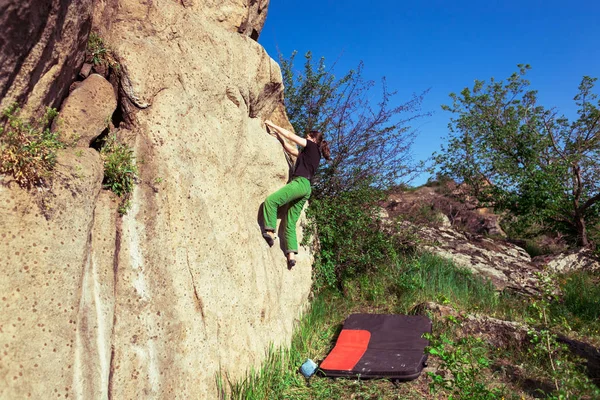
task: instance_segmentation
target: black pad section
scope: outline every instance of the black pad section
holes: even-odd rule
[[[384,377],[405,380],[415,379],[419,376],[426,362],[425,347],[429,345],[429,341],[421,337],[426,333],[431,333],[432,325],[431,320],[425,316],[357,314],[352,314],[345,321],[343,329],[356,329],[369,331],[371,336],[367,350],[351,371],[323,370],[327,376],[358,376],[366,378],[380,378]]]

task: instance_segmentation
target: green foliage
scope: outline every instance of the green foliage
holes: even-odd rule
[[[557,300],[553,277],[544,295],[528,303],[536,303],[538,307],[529,306],[523,298],[514,299],[498,295],[489,283],[463,269],[457,268],[451,262],[429,254],[409,256],[400,255],[397,263],[386,263],[366,274],[354,276],[345,280],[345,287],[349,289],[345,295],[334,289],[325,289],[316,294],[310,310],[302,317],[293,337],[290,350],[271,350],[260,371],[252,371],[247,378],[239,382],[232,382],[222,373],[219,379],[225,398],[238,399],[322,399],[345,398],[390,398],[415,399],[428,398],[479,399],[511,399],[530,398],[533,389],[522,379],[545,383],[554,376],[550,364],[546,337],[551,337],[550,347],[555,366],[560,373],[559,384],[562,392],[534,394],[550,398],[583,398],[598,398],[598,391],[584,375],[581,366],[554,340],[552,330],[542,324],[539,312],[544,297],[550,306],[547,310],[548,321],[563,319],[551,313]],[[460,325],[461,317],[448,317],[448,322],[435,321],[433,334],[430,338],[430,365],[435,368],[430,381],[434,395],[420,391],[425,378],[395,386],[387,380],[325,379],[315,375],[308,384],[297,370],[307,357],[319,363],[330,351],[341,328],[341,323],[351,313],[362,312],[407,314],[418,304],[428,301],[450,303],[456,310],[472,310],[493,314],[507,307],[516,312],[515,317],[529,315],[531,325],[537,327],[538,341],[534,344],[516,343],[516,348],[492,349],[488,344],[473,336],[465,336]],[[526,375],[519,377],[504,373],[501,367],[507,363],[523,370]],[[586,285],[592,287],[593,280]]]
[[[97,66],[103,66],[112,68],[116,71],[120,71],[120,65],[115,59],[112,53],[105,44],[103,39],[95,32],[91,32],[88,38],[87,49],[87,57],[88,61]]]
[[[300,72],[294,69],[295,51],[288,60],[280,56],[285,92],[286,111],[296,132],[301,135],[311,130],[322,131],[329,143],[332,156],[331,162],[321,166],[315,179],[313,197],[333,195],[362,186],[365,182],[379,188],[385,188],[403,178],[409,177],[416,167],[412,160],[410,150],[415,134],[409,124],[424,115],[418,114],[425,92],[400,105],[392,105],[392,99],[396,93],[387,91],[386,81],[382,78],[382,92],[380,101],[375,106],[372,102],[374,82],[363,79],[363,63],[338,78],[326,67],[324,57],[315,63],[310,52],[305,55],[304,69]]]
[[[103,187],[112,191],[123,199],[119,209],[120,214],[125,214],[130,206],[129,197],[133,190],[133,188],[138,172],[134,157],[133,150],[125,144],[121,143],[117,140],[116,134],[108,135],[105,139],[100,151],[100,155],[104,164],[104,174]]]
[[[399,249],[397,241],[394,237],[387,234],[381,229],[378,201],[382,200],[385,193],[366,185],[360,188],[344,192],[335,197],[325,197],[312,200],[308,211],[309,223],[308,232],[317,232],[320,249],[315,262],[315,287],[320,288],[325,286],[342,288],[345,280],[373,270],[382,264],[396,261]],[[308,242],[311,238],[307,236],[304,241]]]
[[[528,334],[532,345],[529,349],[529,359],[541,361],[542,368],[537,368],[536,375],[549,378],[554,384],[555,392],[546,394],[548,399],[580,399],[583,395],[594,394],[599,397],[600,391],[580,370],[574,357],[570,354],[566,345],[559,342],[558,337],[553,331],[552,326],[558,323],[569,326],[566,321],[554,321],[550,310],[558,289],[556,276],[546,273],[539,273],[538,278],[541,284],[542,293],[531,305],[534,312],[534,318],[529,317],[527,321],[533,328],[529,329]]]
[[[49,126],[58,113],[55,109],[47,108],[46,112],[40,119],[33,121],[23,121],[19,116],[20,110],[16,103],[1,112],[0,121],[0,173],[12,176],[19,185],[25,188],[45,185],[49,183],[56,160],[57,150],[63,148],[64,144],[59,141],[57,132],[52,132]]]
[[[482,339],[470,336],[455,340],[450,334],[443,333],[438,336],[429,334],[425,337],[430,340],[430,345],[427,350],[430,355],[437,357],[440,361],[437,371],[427,373],[431,377],[430,388],[434,393],[442,389],[449,394],[448,399],[465,399],[488,400],[503,398],[504,389],[497,387],[489,387],[489,381],[484,377],[492,362],[488,357],[488,347]],[[441,375],[440,370],[446,372]]]
[[[487,83],[478,80],[472,89],[466,88],[459,94],[450,94],[454,104],[442,108],[455,114],[449,126],[450,134],[448,145],[435,158],[443,173],[467,183],[476,197],[485,205],[508,210],[520,218],[520,223],[545,225],[571,236],[581,245],[589,245],[588,227],[596,225],[600,219],[600,122],[600,110],[596,101],[597,97],[592,91],[596,79],[584,76],[574,99],[578,107],[578,118],[573,122],[551,110],[537,104],[537,91],[528,90],[529,82],[523,78],[530,66],[520,64],[518,73],[514,73],[506,82],[491,80]]]

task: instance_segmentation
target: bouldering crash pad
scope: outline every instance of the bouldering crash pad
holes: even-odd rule
[[[401,380],[411,380],[417,378],[426,364],[427,356],[424,348],[429,345],[428,340],[421,337],[426,333],[430,333],[432,328],[431,320],[426,316],[359,314],[352,314],[345,321],[341,332],[333,349],[319,367],[326,376],[337,377],[386,378]]]

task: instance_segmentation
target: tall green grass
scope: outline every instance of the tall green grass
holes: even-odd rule
[[[482,309],[488,311],[494,310],[498,304],[498,295],[493,286],[490,282],[466,269],[457,267],[452,261],[426,253],[416,257],[402,260],[399,267],[399,272],[395,278],[396,294],[402,307],[399,311],[408,312],[413,306],[426,301],[435,301],[441,303],[452,304],[461,309],[468,310]]]
[[[564,308],[577,317],[586,322],[597,322],[600,318],[600,274],[587,272],[570,275],[563,286],[564,296]]]

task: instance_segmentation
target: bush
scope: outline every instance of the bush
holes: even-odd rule
[[[294,67],[296,51],[286,60],[279,54],[285,90],[285,104],[287,114],[296,134],[303,135],[312,130],[318,130],[323,133],[331,148],[331,160],[317,171],[313,184],[313,197],[321,197],[338,194],[348,190],[355,190],[366,184],[380,188],[386,188],[402,179],[407,179],[422,167],[412,159],[411,149],[416,131],[409,125],[418,119],[431,114],[421,112],[421,104],[427,91],[419,95],[414,95],[407,101],[399,104],[395,91],[388,90],[385,78],[381,79],[381,93],[375,93],[375,83],[362,77],[364,66],[362,62],[354,69],[336,76],[331,68],[326,67],[324,58],[315,61],[310,51],[306,53],[303,69],[299,70]]]
[[[0,173],[12,176],[21,187],[28,188],[46,185],[50,181],[53,169],[56,163],[57,150],[65,146],[59,141],[57,132],[52,132],[48,127],[58,112],[54,109],[48,107],[46,112],[40,119],[28,122],[22,120],[19,116],[20,110],[16,103],[2,111],[0,119]]]
[[[379,202],[384,196],[383,192],[366,185],[359,188],[341,193],[337,196],[319,198],[311,201],[308,211],[309,223],[308,232],[317,232],[319,240],[320,249],[315,262],[315,284],[317,289],[325,286],[342,288],[345,280],[374,270],[384,263],[393,263],[397,260],[398,252],[402,248],[397,238],[384,232],[381,228],[381,220]],[[311,238],[307,236],[305,243]]]
[[[103,66],[112,68],[116,71],[120,71],[120,65],[115,59],[112,52],[106,46],[103,39],[95,32],[91,32],[88,38],[87,49],[87,53],[86,60],[96,66]]]
[[[427,349],[428,353],[439,358],[440,364],[436,372],[427,372],[431,379],[430,386],[431,391],[435,393],[440,389],[450,393],[449,399],[473,399],[482,400],[505,399],[503,395],[506,389],[501,387],[490,387],[490,379],[485,379],[485,375],[489,371],[492,361],[488,358],[489,346],[483,339],[470,336],[457,339],[443,332],[439,337],[427,333],[427,337],[430,341],[430,345]]]
[[[135,164],[135,158],[133,154],[133,150],[123,143],[119,143],[115,134],[111,135],[109,134],[106,138],[100,152],[104,165],[104,174],[103,187],[112,191],[123,199],[118,211],[122,214],[126,213],[130,205],[129,196],[133,190],[133,186],[137,177],[137,167]]]

